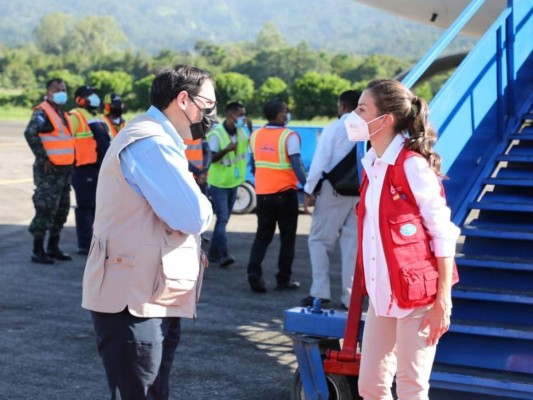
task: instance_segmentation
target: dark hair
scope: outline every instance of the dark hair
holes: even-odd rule
[[[340,96],[339,97],[339,101],[340,103],[345,105],[349,109],[353,111],[357,108],[360,96],[361,96],[361,92],[356,90],[349,90],[342,92]]]
[[[47,91],[51,87],[53,83],[57,83],[60,84],[66,82],[62,79],[57,77],[51,79],[46,82],[46,87]]]
[[[201,87],[206,80],[210,80],[214,86],[214,81],[211,75],[208,71],[190,65],[178,64],[171,68],[164,68],[158,71],[152,83],[150,91],[150,103],[161,111],[166,109],[172,101],[177,97],[180,92],[185,91],[192,97],[196,96],[199,92]]]
[[[392,114],[395,118],[396,123],[394,129],[397,133],[406,131],[408,133],[405,148],[419,153],[427,160],[431,168],[438,174],[442,176],[440,171],[441,167],[441,156],[432,150],[437,138],[437,134],[431,126],[429,120],[429,109],[426,101],[416,96],[406,87],[402,83],[392,79],[379,79],[373,81],[368,84],[367,88],[371,93],[377,107],[381,114]]]
[[[286,103],[283,101],[278,99],[274,99],[269,101],[265,104],[263,108],[263,112],[265,117],[268,121],[272,121],[276,119],[277,115],[283,110],[283,107]]]
[[[230,101],[226,106],[226,113],[237,111],[242,108],[245,108],[244,104],[238,101]]]

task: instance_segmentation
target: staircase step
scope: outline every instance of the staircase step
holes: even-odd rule
[[[459,283],[452,291],[452,296],[459,298],[474,299],[491,301],[524,304],[533,305],[533,292],[529,291],[521,291],[502,289],[492,289],[479,287],[465,286],[459,286]]]
[[[533,141],[533,130],[531,131],[529,131],[523,130],[522,133],[518,133],[509,135],[509,139],[511,140],[528,141]]]
[[[498,155],[496,158],[497,161],[516,162],[522,162],[529,163],[533,162],[533,154],[529,154],[527,155],[523,154],[520,154],[516,155]]]
[[[492,238],[506,239],[529,240],[527,241],[533,240],[533,231],[531,226],[522,226],[492,223],[481,223],[477,221],[475,223],[483,226],[467,225],[462,226],[462,234],[466,236],[470,236]]]
[[[507,257],[503,257],[499,258],[495,257],[474,257],[469,255],[457,254],[456,259],[457,266],[483,267],[486,268],[492,268],[516,270],[533,271],[533,259],[527,259]]]
[[[479,202],[473,202],[469,203],[468,207],[470,210],[474,209],[482,210],[486,210],[512,212],[533,212],[533,204],[512,202],[485,202],[481,201]]]
[[[508,238],[496,235],[481,235],[475,236],[478,232],[474,230],[469,231],[463,228],[463,234],[465,234],[464,241],[462,245],[461,252],[475,258],[479,257],[483,257],[500,259],[509,257],[511,262],[515,259],[528,260],[533,259],[533,246],[531,241],[518,235],[514,236],[520,236],[520,239],[512,238]]]
[[[438,362],[455,365],[525,373],[533,374],[533,327],[504,324],[492,322],[474,322],[467,320],[460,320],[452,318],[452,324],[449,331],[441,338],[437,349],[436,360]]]
[[[493,302],[485,300],[455,297],[453,299],[453,320],[472,320],[490,323],[497,323],[508,324],[518,326],[531,326],[531,321],[533,321],[533,307],[528,304],[497,302]]]
[[[477,368],[457,366],[453,366],[439,363],[435,363],[432,370],[431,379],[431,387],[436,388],[447,389],[452,391],[467,392],[490,396],[495,396],[492,398],[503,399],[513,398],[516,399],[533,399],[533,375],[523,373],[494,371],[483,368]],[[453,399],[477,399],[484,398],[477,395],[471,395],[464,397],[453,395]]]
[[[522,271],[506,269],[497,269],[478,266],[474,267],[462,266],[458,266],[460,279],[459,287],[481,287],[490,290],[506,290],[524,292],[529,292],[533,297],[533,271],[522,270]]]

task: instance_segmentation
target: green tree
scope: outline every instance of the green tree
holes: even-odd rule
[[[99,89],[101,95],[104,96],[111,92],[115,92],[121,95],[125,95],[132,91],[133,83],[133,77],[129,74],[123,71],[95,71],[90,73],[89,74],[89,83]]]
[[[269,77],[259,88],[257,92],[258,101],[261,105],[265,103],[270,99],[277,98],[288,102],[289,100],[288,85],[281,79],[277,77]]]
[[[295,114],[298,118],[309,119],[317,116],[334,117],[337,111],[336,107],[337,99],[340,93],[351,88],[350,82],[342,78],[335,74],[322,74],[315,72],[308,72],[303,77],[296,80],[292,90],[295,104]]]
[[[65,51],[70,33],[72,29],[73,19],[72,15],[60,12],[56,12],[44,16],[34,31],[34,35],[37,45],[44,53],[53,54],[60,54]]]
[[[405,60],[401,60],[391,56],[374,54],[364,59],[362,63],[356,67],[353,71],[347,71],[348,75],[353,77],[355,82],[356,81],[372,80],[378,78],[391,78],[397,75],[407,68],[411,64]]]
[[[217,99],[219,106],[219,112],[221,112],[229,101],[237,100],[243,102],[246,106],[251,102],[254,92],[254,83],[250,77],[239,73],[231,72],[226,73],[222,73],[215,76],[217,92]]]
[[[150,88],[155,75],[151,74],[147,76],[134,82],[133,87],[133,95],[126,98],[126,106],[131,109],[136,110],[147,109],[150,104]]]

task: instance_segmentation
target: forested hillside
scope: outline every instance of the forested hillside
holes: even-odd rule
[[[296,118],[309,119],[316,116],[333,117],[336,112],[336,98],[344,89],[363,88],[369,80],[381,77],[392,77],[409,68],[433,43],[439,32],[429,27],[416,25],[362,6],[351,0],[197,0],[193,2],[182,0],[91,0],[2,0],[0,17],[0,107],[30,107],[41,100],[45,82],[52,77],[62,77],[67,83],[72,106],[72,94],[78,86],[88,84],[96,86],[102,95],[113,90],[124,97],[130,110],[143,109],[148,105],[148,90],[156,68],[179,63],[192,63],[213,72],[216,80],[219,105],[231,100],[243,100],[251,114],[259,115],[263,103],[273,97],[286,98]],[[417,94],[429,100],[447,76],[440,76],[416,88]],[[458,51],[471,45],[470,40],[462,38],[452,50]]]
[[[379,53],[405,58],[418,58],[431,46],[440,31],[427,26],[413,23],[359,4],[353,0],[155,0],[2,0],[0,14],[0,42],[10,47],[33,41],[33,31],[43,16],[53,12],[64,12],[77,18],[90,15],[113,17],[128,39],[127,45],[138,51],[145,51],[154,54],[162,49],[185,50],[192,48],[198,39],[220,44],[253,40],[258,34],[266,21],[273,21],[292,46],[304,40],[311,48],[325,51],[364,55]],[[462,39],[457,43],[456,48],[468,46],[468,40]]]

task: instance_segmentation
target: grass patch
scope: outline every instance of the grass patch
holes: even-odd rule
[[[28,108],[8,106],[0,107],[0,120],[23,121],[28,121],[32,113],[32,110]]]

